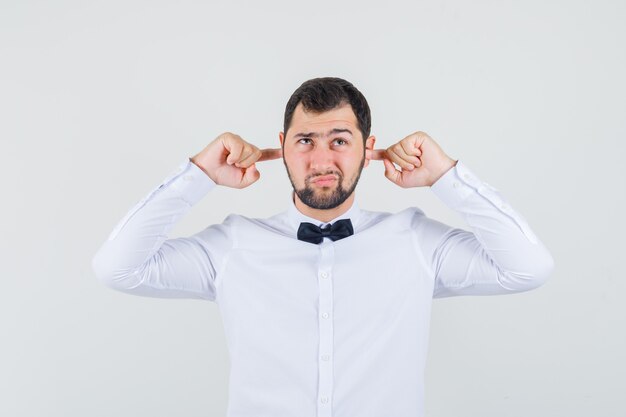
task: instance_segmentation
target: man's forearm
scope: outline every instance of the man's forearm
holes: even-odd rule
[[[211,179],[187,158],[174,172],[167,177],[145,197],[134,206],[116,226],[96,254],[92,261],[92,266],[98,278],[107,285],[117,289],[127,289],[136,286],[141,278],[137,272],[145,265],[166,239],[170,229],[215,185]]]
[[[440,280],[439,296],[466,294],[499,294],[529,290],[543,284],[551,273],[554,266],[553,258],[545,246],[540,242],[523,217],[510,206],[497,190],[483,182],[470,171],[463,163],[458,163],[452,172],[446,172],[431,188],[445,204],[459,213],[471,227],[471,233],[459,229],[449,230],[437,250],[436,257],[444,257],[439,268]]]

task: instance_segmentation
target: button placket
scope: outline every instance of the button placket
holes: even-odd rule
[[[318,319],[319,327],[319,344],[318,367],[319,376],[318,383],[318,406],[317,417],[328,417],[332,416],[332,411],[331,402],[333,387],[333,366],[332,362],[333,352],[333,289],[331,276],[334,257],[334,242],[328,239],[319,244],[320,256],[318,271],[319,301],[318,309],[319,313]]]

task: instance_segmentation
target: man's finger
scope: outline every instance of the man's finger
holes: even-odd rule
[[[388,158],[393,162],[400,166],[402,169],[411,170],[415,168],[415,166],[411,163],[405,160],[394,151],[394,149],[390,148],[387,151]]]
[[[243,141],[237,140],[233,140],[229,138],[223,142],[225,147],[229,153],[226,159],[226,161],[230,166],[239,160],[243,151],[244,145]]]
[[[253,164],[257,161],[261,154],[261,151],[255,147],[251,148],[251,152],[246,156],[241,159],[235,164],[237,167],[246,168]]]
[[[385,176],[391,181],[397,184],[399,184],[401,180],[401,171],[398,170],[393,164],[390,160],[385,158],[383,160],[385,167]]]
[[[400,142],[400,146],[402,146],[402,147],[407,154],[412,155],[421,156],[421,151],[419,147],[415,142],[415,140],[411,141],[404,140]]]
[[[240,188],[242,188],[246,187],[255,182],[260,178],[260,172],[256,169],[256,165],[252,164],[246,169],[244,175],[243,173],[242,179],[240,184]]]
[[[384,160],[386,156],[386,151],[383,149],[379,149],[371,150],[367,149],[366,151],[366,155],[369,159],[374,160]]]
[[[412,169],[418,165],[418,158],[414,155],[407,152],[403,143],[407,141],[401,141],[396,144],[392,147],[393,151],[397,155],[404,161],[409,164],[411,164],[414,166],[402,165],[403,168],[408,169]]]
[[[282,149],[280,148],[273,148],[271,149],[262,149],[261,152],[261,157],[256,161],[262,161],[269,160],[278,159],[282,157]]]

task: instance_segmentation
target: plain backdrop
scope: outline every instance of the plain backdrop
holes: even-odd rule
[[[429,417],[624,416],[626,376],[624,244],[626,96],[626,4],[622,1],[343,1],[68,1],[0,0],[0,168],[1,172],[0,415],[10,417],[225,416],[229,362],[218,305],[198,300],[166,300],[130,296],[101,286],[90,267],[94,254],[123,215],[188,156],[192,156],[223,131],[232,131],[260,147],[277,147],[286,103],[292,92],[309,77],[338,76],[353,82],[369,100],[377,146],[383,149],[419,129],[429,133],[450,156],[464,161],[480,178],[496,188],[526,220],[555,257],[556,269],[548,283],[535,291],[507,296],[450,298],[435,301],[426,378],[426,412]],[[263,218],[285,209],[291,189],[281,160],[260,164],[261,180],[244,191],[217,187],[174,227],[171,237],[188,236],[233,212]],[[363,173],[357,193],[362,208],[393,212],[417,205],[431,217],[465,229],[464,219],[437,200],[429,189],[401,189],[385,179],[383,165],[375,161]]]

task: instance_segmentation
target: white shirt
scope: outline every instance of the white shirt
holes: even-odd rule
[[[231,214],[220,224],[211,225],[190,237],[168,239],[168,233],[178,220],[217,185],[187,157],[179,167],[127,213],[114,229],[92,260],[95,273],[104,284],[123,292],[150,297],[199,298],[218,303],[225,330],[231,365],[229,383],[228,417],[414,417],[423,415],[423,382],[432,298],[449,296],[503,294],[530,290],[544,283],[553,269],[553,258],[520,215],[510,207],[497,190],[477,178],[460,160],[430,188],[447,206],[462,214],[473,232],[453,228],[426,216],[419,208],[412,207],[395,214],[362,210],[355,204],[339,218],[351,218],[355,234],[335,242],[327,238],[319,245],[297,240],[296,233],[301,221],[327,225],[300,213],[293,203],[284,212],[263,220]]]

